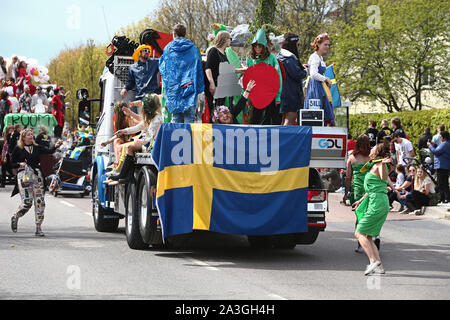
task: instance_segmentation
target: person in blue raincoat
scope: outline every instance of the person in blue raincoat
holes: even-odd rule
[[[159,69],[162,77],[166,100],[166,106],[169,112],[173,114],[172,123],[193,123],[196,119],[196,110],[197,96],[204,91],[204,76],[201,61],[200,52],[191,41],[185,38],[186,34],[186,27],[180,24],[174,27],[173,34],[174,40],[167,45],[161,58],[159,64]]]
[[[328,52],[330,45],[330,39],[327,33],[317,36],[312,45],[315,52],[310,57],[308,65],[309,67],[309,73],[310,79],[306,91],[305,98],[304,109],[324,109],[325,125],[335,126],[335,118],[332,104],[329,100],[326,91],[326,87],[331,88],[332,84],[331,80],[324,75],[326,70],[326,65],[322,57]]]

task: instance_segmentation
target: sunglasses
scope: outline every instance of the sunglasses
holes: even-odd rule
[[[150,53],[150,50],[148,49],[142,49],[142,52],[145,53]]]

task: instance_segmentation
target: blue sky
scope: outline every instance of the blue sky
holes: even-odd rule
[[[52,58],[56,57],[61,50],[77,46],[89,39],[93,39],[97,44],[108,43],[111,39],[112,35],[122,27],[138,21],[154,11],[157,7],[158,0],[66,0],[62,1],[50,0],[23,0],[17,1],[10,0],[1,2],[1,11],[0,28],[2,36],[0,42],[0,55],[6,58],[15,55],[37,59],[40,65],[47,65]],[[106,23],[104,18],[103,7],[106,18]],[[109,34],[108,35],[106,24],[108,26]]]

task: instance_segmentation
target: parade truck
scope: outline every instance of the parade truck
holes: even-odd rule
[[[95,229],[99,232],[116,232],[121,219],[125,219],[126,240],[131,249],[158,248],[169,247],[193,233],[203,231],[247,236],[251,247],[292,249],[299,245],[312,245],[327,227],[328,197],[317,168],[346,168],[347,127],[323,127],[323,112],[317,110],[302,113],[299,126],[284,127],[264,126],[193,124],[161,124],[152,153],[138,153],[135,158],[134,177],[130,183],[113,186],[105,185],[107,169],[115,160],[113,145],[102,147],[101,143],[113,136],[114,102],[134,100],[134,91],[129,91],[124,100],[119,95],[127,81],[128,69],[134,62],[130,56],[115,56],[100,78],[101,98],[92,100],[100,103],[100,114],[96,117],[96,142],[93,150],[92,185],[92,210]],[[86,89],[80,89],[77,95],[81,98],[79,112],[91,103]],[[276,153],[270,164],[267,160]],[[252,144],[252,137],[257,139]]]

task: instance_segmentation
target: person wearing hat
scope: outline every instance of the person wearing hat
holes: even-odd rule
[[[253,107],[253,114],[251,120],[251,124],[280,125],[281,123],[281,119],[279,110],[281,101],[282,87],[283,82],[282,77],[281,69],[277,59],[274,54],[270,53],[267,40],[266,34],[263,29],[259,29],[253,40],[251,50],[247,59],[247,65],[249,68],[254,65],[261,63],[265,63],[275,68],[279,74],[280,80],[280,87],[275,99],[266,109],[260,110]]]
[[[129,91],[135,89],[136,93],[135,98],[137,100],[142,100],[146,94],[156,93],[160,95],[160,88],[158,82],[158,74],[159,70],[158,65],[158,60],[149,59],[152,52],[152,47],[148,45],[140,45],[133,54],[133,59],[137,62],[129,68],[129,73],[128,82],[125,87],[121,92],[121,97],[123,98],[127,95]]]
[[[140,138],[127,146],[127,153],[121,169],[120,174],[110,176],[109,186],[110,185],[126,184],[133,179],[134,161],[135,153],[142,150],[149,151],[153,146],[159,128],[163,121],[161,111],[161,106],[160,97],[155,94],[146,94],[142,101],[137,101],[129,104],[132,107],[141,107],[140,115],[142,120],[137,126],[117,131],[115,136],[129,135],[129,136],[139,132],[143,132]]]

